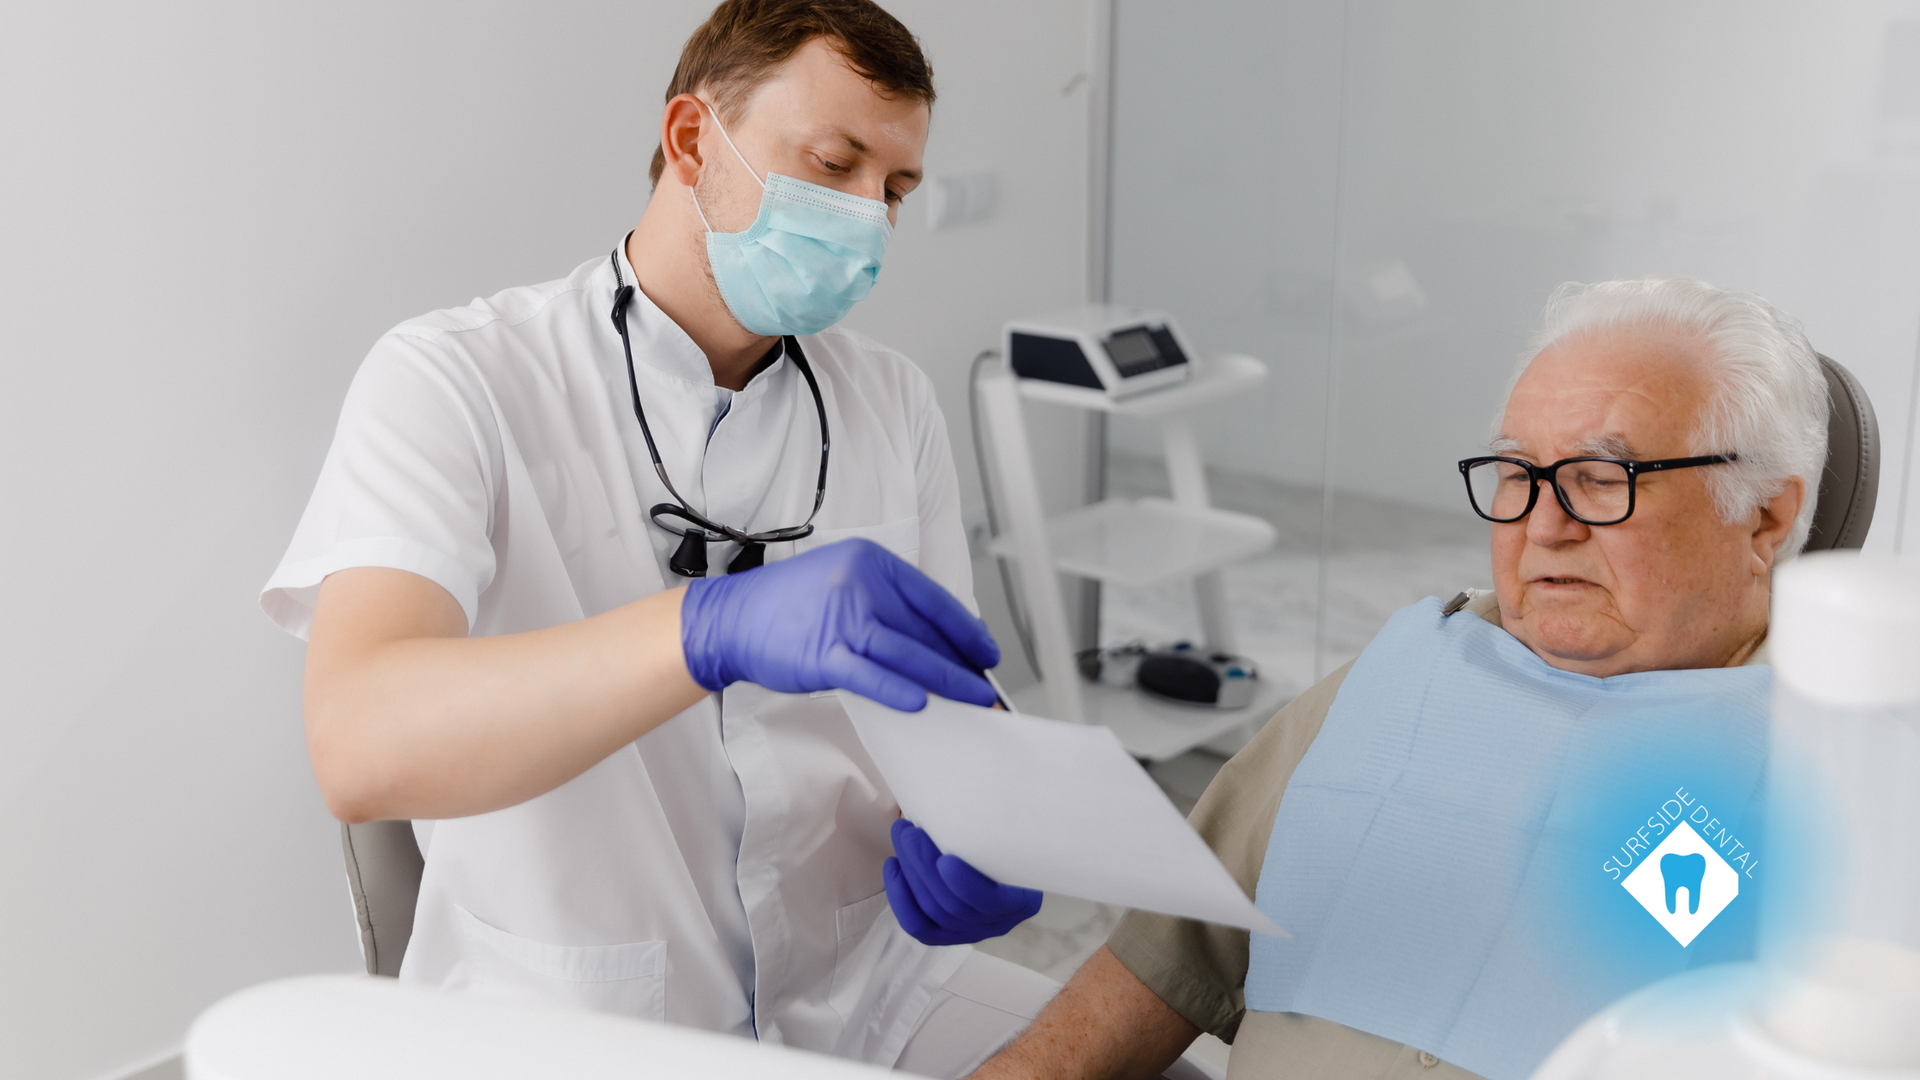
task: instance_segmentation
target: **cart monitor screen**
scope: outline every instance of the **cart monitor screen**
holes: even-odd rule
[[[1165,368],[1186,363],[1186,359],[1168,331],[1141,326],[1116,332],[1105,340],[1105,349],[1122,379]]]

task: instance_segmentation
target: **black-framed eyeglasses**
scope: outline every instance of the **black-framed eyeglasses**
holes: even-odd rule
[[[610,317],[622,341],[634,414],[639,423],[655,472],[675,502],[654,504],[648,514],[655,525],[683,539],[668,564],[674,573],[687,577],[705,577],[707,569],[706,542],[731,539],[741,545],[741,550],[728,564],[728,573],[737,573],[763,565],[765,544],[800,540],[815,531],[812,522],[823,504],[828,468],[830,445],[826,411],[817,380],[795,337],[785,336],[782,346],[806,381],[817,413],[821,440],[820,458],[813,507],[801,525],[752,533],[714,521],[688,507],[668,477],[645,416],[638,392],[626,315],[635,287],[624,282],[616,250],[610,257],[616,280],[616,294]],[[671,524],[661,518],[674,518],[686,522],[691,528]]]
[[[1635,509],[1637,478],[1641,475],[1738,461],[1737,453],[1646,461],[1594,456],[1567,458],[1543,467],[1506,455],[1467,458],[1458,463],[1474,510],[1484,519],[1497,523],[1513,523],[1526,517],[1536,505],[1542,480],[1551,486],[1562,509],[1574,520],[1592,526],[1615,525],[1628,519]]]

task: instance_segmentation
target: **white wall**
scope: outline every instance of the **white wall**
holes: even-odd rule
[[[997,207],[990,220],[929,233],[924,201],[908,197],[879,283],[846,324],[904,350],[932,376],[943,403],[968,508],[981,506],[965,403],[968,364],[982,349],[999,348],[1002,323],[1019,316],[1078,303],[1085,298],[1087,86],[1073,77],[1088,70],[1089,4],[1080,0],[1031,4],[893,0],[887,6],[922,38],[940,91],[926,158],[928,174],[993,173],[997,182]]]
[[[1113,274],[1114,300],[1169,310],[1200,349],[1241,351],[1267,361],[1273,375],[1258,392],[1209,413],[1201,434],[1211,462],[1300,483],[1318,484],[1321,480],[1329,345],[1330,265],[1337,238],[1342,12],[1340,3],[1236,0],[1191,4],[1170,0],[1116,0]],[[1116,448],[1158,454],[1157,430],[1119,423],[1112,434]]]
[[[1209,432],[1215,460],[1287,479],[1464,511],[1453,461],[1481,445],[1507,375],[1542,302],[1556,283],[1649,273],[1681,273],[1760,292],[1802,319],[1814,343],[1859,374],[1875,404],[1888,445],[1871,548],[1920,528],[1920,499],[1902,499],[1913,472],[1905,458],[1920,324],[1920,12],[1910,0],[1559,4],[1495,0],[1440,5],[1402,0],[1314,2],[1119,0],[1116,297],[1171,308],[1200,340],[1268,357],[1277,372],[1265,400],[1245,403]],[[1417,282],[1426,302],[1399,306],[1367,299],[1368,278],[1390,281],[1400,266]]]
[[[173,1049],[192,1014],[218,996],[265,977],[358,966],[336,837],[309,775],[299,728],[300,645],[268,625],[253,600],[302,508],[349,378],[374,337],[399,319],[504,287],[554,277],[610,249],[641,212],[657,107],[679,47],[710,5],[704,0],[556,4],[343,2],[310,9],[204,0],[158,6],[115,3],[0,6],[0,371],[0,778],[0,921],[10,928],[0,991],[0,1074],[58,1078],[115,1075]],[[1085,9],[1080,0],[983,0],[963,6],[899,0],[888,5],[923,36],[942,90],[928,160],[934,170],[998,172],[1002,210],[986,224],[927,235],[911,199],[882,284],[855,323],[915,356],[935,378],[957,437],[964,438],[963,364],[1010,313],[1080,299],[1085,98],[1059,91],[1085,64]]]
[[[1893,11],[1882,3],[1706,0],[1680,5],[1639,0],[1602,6],[1481,3],[1447,11],[1416,3],[1357,3],[1352,24],[1341,260],[1344,276],[1394,260],[1407,264],[1430,297],[1429,309],[1400,319],[1349,319],[1342,357],[1336,484],[1438,505],[1453,504],[1459,480],[1445,448],[1481,437],[1527,327],[1553,279],[1593,280],[1651,272],[1684,274],[1759,292],[1802,320],[1812,341],[1862,378],[1896,453],[1906,442],[1920,311],[1920,158],[1884,141],[1886,64],[1920,60],[1885,54]],[[1907,469],[1896,455],[1883,472],[1875,545],[1891,546]],[[1429,471],[1401,465],[1408,453],[1445,458]]]

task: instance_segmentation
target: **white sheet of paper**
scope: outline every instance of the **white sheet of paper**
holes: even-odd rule
[[[845,691],[840,696],[862,741],[908,817],[927,831],[941,847],[1003,883],[1285,936],[1248,898],[1230,874],[1109,729],[988,710],[935,697],[921,713],[902,713]]]

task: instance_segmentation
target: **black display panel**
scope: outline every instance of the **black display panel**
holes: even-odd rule
[[[1010,367],[1021,377],[1055,382],[1103,390],[1101,381],[1077,341],[1016,332],[1010,334]]]
[[[1160,358],[1160,352],[1150,333],[1143,327],[1116,333],[1106,341],[1105,348],[1116,367],[1124,376],[1143,364],[1151,364]]]
[[[1119,375],[1124,379],[1189,362],[1169,331],[1164,327],[1140,326],[1116,332],[1107,338],[1104,346]]]

